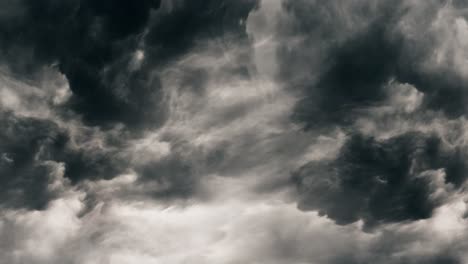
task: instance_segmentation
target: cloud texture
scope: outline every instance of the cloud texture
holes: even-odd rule
[[[466,236],[468,131],[468,63],[468,2],[460,0],[399,1],[342,0],[326,1],[304,0],[144,0],[140,1],[44,0],[4,0],[0,4],[0,263],[85,263],[291,263],[300,264],[377,263],[392,264],[415,263],[468,263]]]

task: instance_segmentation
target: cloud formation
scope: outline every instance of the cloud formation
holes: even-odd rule
[[[118,2],[112,1],[19,1],[13,1],[9,14],[2,17],[3,22],[0,31],[2,56],[13,72],[20,74],[32,74],[45,65],[54,65],[67,77],[72,94],[66,105],[81,115],[92,124],[103,125],[120,122],[130,127],[157,126],[164,122],[166,116],[159,73],[159,67],[187,52],[200,41],[207,38],[217,39],[223,41],[225,35],[238,39],[245,38],[244,26],[240,21],[245,20],[250,10],[255,7],[255,1],[162,1],[144,1],[138,2],[123,0]]]
[[[441,111],[452,119],[466,114],[465,104],[466,98],[464,83],[465,75],[454,63],[456,59],[446,51],[448,45],[463,42],[459,38],[463,18],[458,15],[454,6],[443,1],[428,1],[424,3],[417,3],[413,1],[399,1],[392,3],[381,1],[353,1],[340,5],[338,1],[324,4],[313,1],[287,1],[283,4],[287,12],[278,34],[281,40],[278,55],[280,63],[280,76],[291,89],[301,89],[304,95],[297,105],[294,115],[297,120],[304,123],[306,127],[322,127],[330,124],[349,125],[356,117],[355,111],[382,103],[386,96],[384,87],[392,80],[413,85],[416,89],[424,94],[424,108],[428,110]],[[312,17],[306,10],[313,12]],[[457,29],[452,29],[449,24]]]
[[[467,104],[467,22],[465,1],[399,1],[229,0],[94,1],[88,0],[8,0],[0,3],[0,264],[31,263],[265,263],[326,264],[349,263],[466,263],[467,170],[468,140]]]
[[[446,193],[465,181],[466,163],[461,150],[457,148],[446,148],[438,137],[416,133],[408,133],[382,141],[358,134],[350,137],[343,145],[338,156],[334,160],[308,163],[292,176],[302,193],[300,207],[307,209],[315,209],[333,219],[339,224],[346,224],[362,220],[366,226],[371,227],[379,223],[410,221],[430,218],[434,209],[444,201]]]

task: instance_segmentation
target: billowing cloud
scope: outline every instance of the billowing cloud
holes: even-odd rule
[[[11,0],[0,2],[0,263],[79,263],[291,263],[298,264],[377,263],[392,264],[415,263],[466,263],[467,169],[468,142],[467,99],[467,22],[465,1],[395,1],[223,0],[99,1],[83,0]]]
[[[193,48],[200,41],[211,38],[215,41],[222,41],[230,37],[242,39],[246,37],[241,21],[245,20],[250,10],[255,7],[256,1],[159,1],[101,1],[19,1],[12,1],[12,12],[2,17],[2,24],[0,28],[1,48],[3,60],[15,73],[33,75],[40,68],[49,65],[54,65],[67,77],[73,95],[66,104],[92,124],[103,125],[120,122],[130,127],[151,126],[159,126],[165,119],[165,110],[158,68]]]
[[[2,185],[2,205],[8,207],[24,207],[34,209],[43,209],[54,195],[49,189],[49,184],[54,180],[54,167],[47,163],[48,157],[53,149],[56,142],[60,141],[61,134],[59,128],[52,123],[31,119],[17,119],[9,113],[2,113],[0,120],[2,127],[0,135],[1,140],[0,147],[2,151],[1,155],[0,170]]]
[[[341,225],[363,220],[367,227],[382,223],[407,221],[430,218],[434,209],[446,199],[445,195],[464,182],[466,167],[463,151],[457,148],[446,147],[438,137],[416,133],[409,133],[381,141],[358,134],[350,137],[342,147],[338,156],[334,160],[308,163],[292,176],[302,193],[300,206],[305,209],[315,209],[333,219]]]
[[[338,5],[338,1],[325,4],[314,1],[284,1],[285,14],[278,35],[280,46],[278,50],[280,77],[290,89],[301,89],[303,94],[293,116],[307,127],[323,127],[331,124],[348,125],[357,117],[355,111],[382,103],[386,96],[384,87],[392,80],[410,84],[425,95],[423,104],[426,109],[443,112],[452,119],[466,114],[465,104],[466,96],[464,84],[466,76],[456,56],[447,51],[449,45],[454,46],[456,50],[463,49],[463,15],[457,13],[455,7],[442,1],[429,1],[422,3],[411,1],[398,1],[391,3],[383,1],[351,1]],[[304,10],[310,11],[313,15]]]

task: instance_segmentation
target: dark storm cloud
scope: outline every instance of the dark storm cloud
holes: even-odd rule
[[[338,3],[334,2],[321,5],[317,5],[304,1],[285,1],[284,7],[294,18],[294,23],[292,31],[288,29],[288,38],[295,37],[303,38],[302,42],[297,47],[289,48],[287,42],[280,46],[278,52],[280,64],[280,77],[285,81],[288,88],[301,89],[304,93],[303,99],[298,102],[294,114],[294,119],[304,123],[307,128],[316,128],[326,126],[330,124],[349,124],[353,118],[353,110],[360,109],[367,106],[371,106],[385,98],[384,85],[392,78],[392,74],[397,68],[402,49],[401,41],[397,36],[393,35],[391,30],[401,12],[395,7],[397,3],[380,7],[380,16],[371,21],[361,30],[357,31],[348,25],[340,24],[355,14],[344,14],[340,17],[333,13]],[[368,5],[360,3],[350,11],[367,19],[372,19],[374,10]],[[312,12],[310,16],[304,10]]]
[[[221,45],[230,45],[248,41],[245,29],[245,24],[248,14],[258,5],[258,1],[254,0],[228,1],[203,0],[190,1],[186,1],[166,1],[160,10],[158,10],[150,24],[148,35],[145,40],[150,52],[157,53],[157,57],[161,60],[156,63],[164,63],[166,58],[170,58],[175,55],[179,55],[195,45],[198,40],[209,39],[212,41],[221,41]]]
[[[457,118],[461,116],[466,116],[467,112],[468,93],[467,80],[458,73],[445,69],[447,70],[442,69],[438,71],[424,72],[420,70],[402,69],[398,77],[401,82],[412,84],[425,94],[424,106],[428,109],[435,110],[442,110],[447,117],[452,118]]]
[[[448,148],[441,138],[417,132],[405,133],[386,140],[377,140],[354,131],[361,128],[356,121],[363,117],[363,113],[377,111],[377,107],[386,105],[396,88],[392,83],[408,84],[422,94],[422,102],[413,114],[415,120],[433,119],[437,113],[452,121],[467,115],[468,90],[466,77],[452,57],[458,50],[445,55],[443,48],[454,44],[448,28],[455,25],[457,16],[446,10],[452,10],[451,2],[439,1],[414,2],[408,1],[329,1],[325,3],[317,1],[287,1],[283,2],[284,15],[277,26],[279,71],[277,75],[283,86],[298,95],[299,99],[292,113],[292,118],[311,132],[323,132],[333,126],[352,134],[334,159],[326,161],[312,161],[295,172],[293,177],[300,194],[299,208],[306,210],[316,210],[341,224],[348,224],[363,219],[366,228],[372,228],[380,224],[411,221],[430,218],[434,209],[443,203],[441,197],[435,198],[434,170],[443,169],[446,182],[458,189],[466,180],[466,150],[462,147]],[[389,126],[394,126],[393,120],[408,120],[409,116],[395,111],[385,120],[369,120],[369,126],[389,121]],[[448,24],[447,28],[439,28],[442,23]],[[457,2],[457,8],[467,3]],[[419,131],[418,126],[411,131]]]
[[[73,93],[70,105],[88,120],[98,124],[119,121],[131,125],[138,125],[144,117],[154,122],[162,118],[158,115],[143,108],[157,103],[159,89],[157,81],[144,71],[130,71],[127,66],[133,53],[137,50],[139,40],[137,34],[141,33],[150,15],[150,8],[159,6],[157,2],[147,1],[77,1],[73,0],[59,1],[52,0],[36,1],[19,1],[21,13],[17,16],[8,17],[0,27],[1,48],[4,58],[11,68],[20,75],[33,72],[43,65],[58,64],[59,70],[66,75]]]
[[[366,32],[355,36],[341,47],[332,48],[329,68],[325,71],[316,85],[310,89],[311,93],[299,102],[296,108],[295,118],[306,123],[308,127],[315,126],[319,127],[330,123],[343,124],[349,124],[354,110],[370,106],[382,101],[387,97],[383,86],[390,80],[392,71],[396,68],[397,60],[400,55],[400,47],[387,36],[384,26],[378,25]]]
[[[297,104],[293,117],[308,129],[333,125],[350,125],[356,118],[356,110],[378,105],[387,97],[384,87],[389,81],[394,80],[412,85],[424,94],[423,108],[432,110],[441,111],[452,119],[467,114],[466,104],[468,97],[465,77],[449,65],[428,65],[438,46],[437,34],[430,31],[438,12],[445,5],[443,1],[430,1],[412,6],[403,0],[390,3],[382,1],[359,1],[320,3],[313,1],[285,1],[283,6],[291,21],[280,22],[279,38],[285,38],[278,48],[278,55],[280,68],[279,77],[288,88],[299,89],[303,97]],[[408,36],[402,27],[411,27],[420,37]],[[424,16],[418,17],[416,11],[423,12]],[[292,45],[293,40],[299,44]]]
[[[258,0],[226,1],[185,0],[163,1],[145,0],[141,1],[121,0],[116,1],[70,0],[61,1],[55,0],[13,0],[0,3],[0,63],[8,66],[10,73],[20,80],[40,80],[43,67],[52,67],[65,75],[72,93],[69,99],[54,110],[66,120],[75,118],[74,112],[83,117],[85,128],[76,132],[83,140],[78,140],[66,130],[58,128],[54,121],[27,119],[11,116],[29,127],[27,131],[15,127],[16,123],[6,122],[5,127],[14,126],[25,139],[9,134],[2,141],[2,151],[12,156],[13,164],[2,164],[6,174],[6,183],[12,181],[16,186],[4,185],[13,191],[17,189],[37,188],[20,192],[24,197],[14,198],[18,200],[30,199],[25,195],[37,196],[35,208],[44,207],[49,199],[47,192],[47,173],[38,169],[46,159],[64,164],[66,177],[73,184],[79,184],[86,180],[111,179],[132,169],[138,174],[142,183],[156,186],[151,195],[160,198],[189,197],[197,187],[199,173],[194,172],[193,158],[185,158],[175,153],[162,160],[152,160],[147,163],[130,164],[133,153],[127,152],[129,142],[142,134],[128,133],[127,128],[134,132],[140,132],[147,128],[159,127],[166,120],[168,111],[164,101],[160,73],[196,49],[200,50],[209,48],[209,56],[224,58],[226,50],[242,47],[230,64],[221,70],[227,76],[249,77],[250,43],[245,29],[247,16],[258,4]],[[211,77],[204,67],[177,65],[182,88],[201,93]],[[40,140],[41,157],[34,156],[39,150],[27,151],[23,142],[56,135],[45,143]],[[115,135],[111,135],[116,123],[123,123],[126,127]],[[83,135],[94,129],[87,125],[98,126],[102,135]],[[96,139],[104,146],[88,146]],[[38,133],[33,132],[38,125]],[[15,183],[16,179],[25,183]],[[70,125],[69,130],[77,129]]]
[[[245,39],[239,41],[247,41],[244,22],[248,14],[256,5],[255,0],[237,1],[136,1],[125,0],[113,1],[73,0],[60,1],[52,0],[31,1],[26,0],[13,1],[8,13],[2,13],[0,31],[2,62],[8,64],[12,70],[20,76],[32,76],[37,69],[44,65],[55,65],[68,79],[73,95],[66,105],[72,108],[92,124],[103,125],[117,122],[121,122],[132,128],[138,128],[142,126],[157,126],[165,120],[166,114],[162,99],[160,78],[154,70],[188,51],[200,40],[224,41],[226,45],[231,43],[229,37]]]
[[[113,151],[73,148],[68,132],[51,121],[42,119],[22,117],[18,117],[8,112],[0,112],[0,123],[2,128],[0,132],[0,174],[1,206],[34,209],[44,209],[50,200],[56,197],[57,193],[49,188],[56,177],[54,167],[62,163],[65,169],[63,177],[70,179],[72,184],[77,183],[85,179],[106,179],[113,178],[126,170],[128,164]]]
[[[111,179],[126,171],[129,167],[129,162],[118,154],[120,152],[113,150],[92,150],[71,148],[65,144],[58,149],[57,148],[53,154],[54,160],[65,163],[66,168],[65,177],[71,180],[72,183],[78,183],[83,180]],[[60,142],[59,146],[66,142]]]
[[[191,198],[198,186],[197,176],[195,173],[193,164],[176,155],[174,155],[158,161],[148,163],[136,169],[137,172],[141,178],[140,180],[143,184],[154,183],[156,184],[154,189],[148,191],[148,195],[153,197],[162,199],[185,198]]]
[[[299,189],[300,195],[299,208],[306,210],[316,210],[334,220],[339,224],[347,224],[362,219],[366,227],[372,227],[379,224],[424,219],[431,217],[434,209],[441,204],[443,197],[435,197],[436,189],[445,186],[437,186],[435,175],[437,170],[442,169],[446,174],[445,181],[459,187],[466,177],[466,168],[465,157],[459,148],[452,149],[444,146],[443,142],[438,137],[419,133],[407,133],[389,139],[380,141],[373,138],[358,134],[351,136],[343,146],[335,159],[328,161],[316,161],[308,163],[293,174],[293,179]]]
[[[1,205],[7,207],[23,207],[33,209],[43,209],[54,195],[48,191],[48,185],[51,181],[50,175],[52,172],[40,159],[45,158],[49,155],[48,150],[53,147],[54,143],[60,136],[60,131],[52,122],[43,122],[33,119],[17,119],[13,115],[6,113],[0,113],[0,121],[2,128],[0,131],[0,182],[1,180],[0,189]]]

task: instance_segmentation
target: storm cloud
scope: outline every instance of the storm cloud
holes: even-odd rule
[[[159,126],[164,122],[166,115],[159,73],[160,67],[193,48],[195,43],[207,38],[223,40],[225,35],[239,39],[246,38],[244,27],[240,21],[245,20],[250,10],[256,6],[256,1],[163,1],[117,1],[27,1],[19,0],[5,3],[11,11],[8,15],[3,16],[0,31],[2,58],[3,63],[7,63],[13,72],[21,75],[32,76],[42,67],[53,65],[67,77],[73,95],[66,104],[92,124],[105,126],[112,123],[121,122],[131,128],[145,126]]]
[[[377,224],[391,222],[411,221],[430,218],[434,209],[443,202],[444,194],[441,190],[455,188],[465,181],[466,164],[463,150],[456,148],[452,149],[445,147],[438,137],[416,133],[407,133],[396,137],[381,141],[358,134],[350,137],[342,147],[339,154],[334,160],[308,163],[293,175],[293,179],[297,184],[301,192],[300,207],[306,209],[317,209],[322,214],[326,215],[340,224],[346,224],[362,220],[366,226],[371,227]]]
[[[0,264],[25,263],[254,263],[293,264],[382,263],[467,263],[467,210],[468,124],[467,118],[468,44],[467,2],[453,0],[399,1],[341,0],[326,1],[304,0],[117,0],[0,0]]]
[[[428,1],[423,3],[408,1],[398,1],[390,3],[383,1],[351,1],[347,3],[339,1],[322,4],[315,1],[285,1],[284,6],[287,11],[286,19],[280,23],[278,56],[280,68],[279,75],[289,89],[301,89],[303,98],[299,101],[293,116],[307,128],[331,125],[350,125],[356,118],[356,111],[381,104],[386,96],[384,87],[391,81],[410,84],[424,94],[424,106],[426,110],[441,111],[451,119],[466,115],[465,103],[466,99],[465,74],[456,68],[454,55],[444,50],[447,42],[452,42],[458,32],[446,32],[442,37],[442,27],[456,26],[463,18],[456,13],[455,8],[443,1]],[[310,11],[312,15],[304,10]]]

